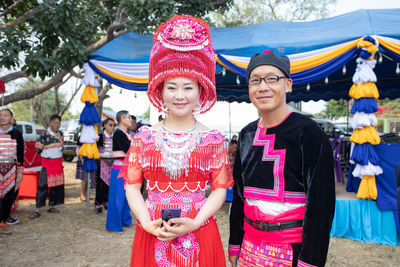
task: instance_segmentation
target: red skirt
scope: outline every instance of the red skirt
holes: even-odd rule
[[[62,157],[53,159],[46,158],[42,158],[42,168],[43,166],[46,170],[47,176],[47,181],[48,187],[54,187],[65,184],[64,183],[64,178],[62,161]]]
[[[211,217],[208,223],[197,230],[193,232],[195,239],[199,246],[198,259],[198,263],[197,261],[190,265],[204,267],[216,266],[219,267],[226,266],[225,257],[223,248],[218,228],[215,219]],[[143,229],[137,220],[136,230],[132,250],[131,262],[130,266],[140,267],[163,266],[188,266],[183,263],[181,264],[174,262],[174,265],[166,263],[161,264],[156,262],[156,254],[155,250],[158,239],[154,236],[148,233]],[[174,254],[173,249],[173,244],[168,249],[167,254],[170,255]]]

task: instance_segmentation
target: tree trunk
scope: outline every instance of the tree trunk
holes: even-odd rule
[[[80,84],[75,90],[70,99],[63,109],[59,115],[62,117],[66,111],[70,106],[72,102],[72,101],[82,86],[82,84]]]
[[[55,86],[60,85],[66,82],[71,76],[66,79],[64,82],[63,79],[68,73],[68,71],[63,71],[58,74],[46,82],[45,82],[34,88],[32,88],[28,90],[18,91],[9,95],[4,96],[4,105],[21,100],[28,99],[29,99],[35,96],[43,93]]]
[[[107,94],[110,89],[111,89],[111,85],[107,82],[104,87],[103,85],[103,81],[101,79],[101,87],[99,88],[98,97],[99,101],[95,104],[95,106],[101,120],[102,115],[103,105],[104,100],[109,97]],[[100,130],[101,128],[101,124],[102,123],[98,124],[98,129]]]
[[[60,115],[60,106],[59,97],[58,90],[60,86],[58,85],[54,87],[55,100],[56,110],[56,114]]]

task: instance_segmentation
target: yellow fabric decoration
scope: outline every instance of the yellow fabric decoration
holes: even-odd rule
[[[375,53],[379,51],[379,49],[375,46],[377,45],[372,45],[374,46],[370,46],[367,48],[367,52],[370,53]]]
[[[361,181],[357,194],[357,198],[366,199],[371,199],[376,200],[377,198],[377,190],[376,185],[375,176],[364,176]]]
[[[99,151],[96,143],[90,143],[92,144],[86,143],[84,143],[78,151],[79,155],[84,156],[85,156],[90,159],[99,159],[100,157]]]
[[[364,47],[369,47],[373,45],[375,45],[371,42],[366,40],[360,40],[357,44],[357,48]]]
[[[137,83],[142,84],[146,84],[150,81],[149,80],[148,78],[135,78],[122,75],[117,74],[103,68],[97,65],[95,65],[96,67],[104,73],[113,78],[127,82]]]
[[[360,129],[356,128],[350,138],[350,141],[354,143],[360,144],[369,143],[373,145],[376,145],[380,143],[380,138],[374,126],[370,126]]]
[[[400,54],[400,44],[393,43],[385,40],[378,37],[377,38],[381,45],[385,46],[388,49],[393,52],[397,54]]]
[[[82,92],[81,101],[83,103],[87,102],[94,103],[95,103],[99,101],[94,87],[89,85],[90,86],[86,86],[83,93]]]
[[[379,93],[375,83],[373,82],[366,82],[368,83],[363,83],[355,84],[351,87],[349,92],[349,96],[355,99],[366,98],[371,98],[378,99],[379,97]]]

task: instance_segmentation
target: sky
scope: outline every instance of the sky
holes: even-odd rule
[[[222,102],[216,104],[209,112],[199,117],[199,120],[211,128],[218,128],[223,131],[227,132],[230,126],[233,132],[238,132],[244,125],[258,118],[256,109],[250,104],[244,103],[232,103],[230,104]],[[145,92],[135,92],[117,87],[113,85],[113,89],[108,92],[110,97],[104,101],[104,107],[109,107],[116,111],[126,109],[132,114],[139,116],[148,110],[150,106],[147,96]],[[395,8],[400,8],[400,0],[381,0],[377,1],[367,0],[337,0],[337,3],[331,7],[331,16],[339,15],[360,9]],[[325,105],[324,101],[311,101],[302,103],[303,111],[314,114],[323,110]],[[74,98],[70,111],[73,113],[79,113],[83,108],[83,104],[79,102],[80,97]],[[73,88],[78,85],[77,81],[68,82],[64,87],[65,90],[71,92]],[[150,121],[152,123],[156,122],[158,115],[157,111],[152,108]],[[83,93],[78,92],[78,97]],[[229,114],[229,104],[231,112]],[[229,127],[229,120],[231,123]]]

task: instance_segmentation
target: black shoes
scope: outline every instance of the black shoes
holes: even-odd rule
[[[19,223],[19,220],[14,218],[11,216],[9,216],[6,221],[6,224],[9,225],[14,225]]]

